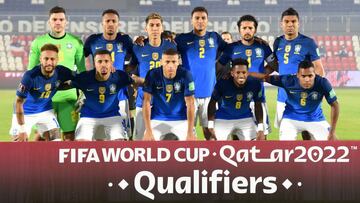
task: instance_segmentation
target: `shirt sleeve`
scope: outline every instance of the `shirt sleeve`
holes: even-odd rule
[[[212,93],[211,99],[217,101],[222,97],[221,85],[223,80],[221,80],[217,82]]]
[[[186,76],[185,83],[185,89],[184,94],[185,96],[189,96],[194,95],[195,90],[195,86],[192,75],[191,75],[190,71],[186,71],[185,78]]]
[[[84,47],[84,52],[83,50],[84,54],[84,57],[87,57],[92,54],[91,47],[92,35],[88,37],[85,42]]]
[[[60,66],[59,69],[59,76],[61,77],[61,81],[73,80],[75,76],[76,72],[71,71],[70,69],[63,66]]]
[[[122,86],[120,87],[125,87],[133,83],[134,83],[134,81],[128,74],[123,71],[119,70],[116,71],[119,76],[120,80],[119,79],[119,83],[118,85]]]
[[[267,45],[268,46],[264,46],[264,54],[265,58],[264,56],[266,62],[269,63],[271,63],[275,61],[275,57],[270,47]]]
[[[312,61],[316,61],[316,60],[320,59],[319,52],[319,51],[318,47],[313,39],[310,39],[310,42],[308,44],[309,48],[309,52],[308,52],[310,60]]]
[[[232,46],[228,44],[227,46],[226,44],[226,48],[223,51],[218,61],[220,64],[225,65],[231,61],[232,51],[233,53]]]
[[[285,81],[287,80],[287,75],[271,75],[269,79],[269,83],[275,86],[282,87],[286,86],[285,85]]]
[[[85,71],[86,69],[85,64],[84,49],[83,42],[78,38],[77,37],[78,45],[76,50],[75,59],[75,64],[77,67],[77,69],[79,73]]]
[[[29,91],[32,87],[32,81],[30,75],[30,73],[28,72],[26,72],[23,77],[17,89],[16,94],[18,96],[22,98],[27,98],[28,93]]]
[[[330,83],[326,78],[322,78],[322,85],[325,97],[329,105],[330,104],[331,104],[337,100],[337,97],[335,92]]]
[[[264,101],[264,98],[262,92],[262,87],[261,82],[254,79],[255,92],[253,93],[255,93],[253,98],[254,102],[260,102]]]
[[[276,53],[279,45],[280,39],[279,37],[275,39],[277,40],[274,41],[273,48],[273,54],[275,58],[277,58]]]
[[[143,89],[143,91],[149,93],[149,94],[153,94],[153,82],[152,77],[151,75],[152,71],[148,71],[147,75],[146,75],[144,84]]]
[[[218,33],[216,33],[218,40],[218,52],[223,52],[225,49],[227,45],[227,44]]]
[[[38,39],[36,39],[32,42],[29,54],[28,69],[29,70],[33,69],[34,67],[40,63],[39,56],[40,58],[40,50],[38,46]]]

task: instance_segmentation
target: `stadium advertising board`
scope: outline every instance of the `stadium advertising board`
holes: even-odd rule
[[[253,200],[272,201],[331,201],[360,200],[360,194],[358,190],[360,163],[359,142],[280,142],[273,141],[263,142],[205,142],[182,142],[166,141],[164,142],[132,142],[130,146],[128,142],[84,142],[66,143],[62,142],[40,143],[0,143],[2,151],[0,157],[1,163],[1,178],[0,195],[3,202],[104,202],[137,201],[173,201],[177,200],[185,202],[218,201],[249,201]]]

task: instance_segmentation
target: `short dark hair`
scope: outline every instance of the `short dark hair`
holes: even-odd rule
[[[57,46],[53,44],[48,43],[48,44],[43,45],[40,50],[41,52],[46,51],[53,51],[57,53],[59,52],[59,50]]]
[[[225,31],[221,33],[221,35],[225,34],[229,34],[231,37],[232,39],[232,34],[230,32],[226,31]]]
[[[51,8],[49,12],[49,16],[54,13],[62,13],[66,14],[65,9],[62,7],[56,6],[52,8]]]
[[[238,58],[231,61],[232,66],[231,67],[232,70],[236,65],[245,65],[248,71],[249,67],[249,65],[248,61],[242,58]]]
[[[314,65],[311,61],[307,60],[303,60],[305,61],[301,61],[298,66],[298,73],[300,69],[308,69],[312,67],[313,69],[314,67]]]
[[[206,8],[204,7],[196,7],[192,10],[191,14],[191,18],[195,12],[205,12],[208,17],[208,12]]]
[[[104,10],[102,14],[102,18],[105,14],[113,14],[117,15],[118,19],[119,17],[119,13],[114,9],[106,9],[108,10]]]
[[[163,52],[163,55],[179,55],[178,51],[172,48],[168,49]]]
[[[97,51],[96,51],[94,55],[94,59],[97,55],[109,55],[111,58],[111,52],[105,49],[101,49]]]
[[[281,16],[281,21],[284,17],[285,16],[296,16],[299,20],[299,16],[298,12],[293,8],[291,7],[286,10],[284,11],[283,12]]]
[[[257,30],[258,22],[254,16],[250,15],[243,15],[243,17],[242,15],[237,23],[238,29],[240,30],[241,23],[244,21],[249,21],[254,23],[255,30],[256,28]]]

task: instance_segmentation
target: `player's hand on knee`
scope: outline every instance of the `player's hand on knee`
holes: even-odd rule
[[[154,138],[151,130],[145,130],[143,140],[146,141],[154,141],[155,139]]]
[[[215,133],[214,128],[208,128],[210,135],[209,140],[217,140]]]
[[[197,139],[193,131],[191,129],[191,132],[189,132],[188,131],[186,140],[191,141],[193,141],[197,140]]]
[[[28,138],[27,133],[23,132],[25,133],[20,133],[16,136],[17,138],[17,140],[15,141],[20,142],[27,142],[28,140]]]
[[[337,140],[337,138],[335,134],[336,133],[329,133],[328,138],[328,140]]]
[[[256,140],[266,140],[266,137],[263,131],[259,131],[258,133],[257,131],[257,135]]]

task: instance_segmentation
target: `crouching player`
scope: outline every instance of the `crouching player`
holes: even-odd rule
[[[59,124],[53,111],[51,100],[60,84],[68,80],[72,79],[73,75],[70,69],[63,66],[57,65],[59,48],[52,44],[46,44],[41,47],[40,61],[40,65],[34,67],[33,69],[26,71],[16,92],[15,113],[12,120],[12,126],[10,132],[14,141],[28,141],[29,136],[33,125],[36,125],[40,134],[43,134],[44,139],[48,141],[51,140],[60,140]]]
[[[215,86],[208,108],[208,116],[209,120],[208,125],[211,135],[211,140],[226,140],[231,139],[232,136],[237,136],[239,140],[251,140],[255,139],[260,140],[265,140],[263,119],[262,96],[262,86],[260,81],[254,78],[248,77],[248,63],[246,59],[239,58],[232,61],[231,73],[231,77],[228,79],[219,80]],[[255,115],[258,123],[257,127],[252,115],[250,104],[253,100],[255,103]],[[218,110],[216,110],[216,103],[221,100]]]
[[[195,103],[194,94],[195,86],[190,72],[184,69],[179,67],[179,55],[177,51],[173,49],[169,49],[163,52],[161,62],[161,67],[155,69],[151,69],[146,75],[143,89],[144,93],[143,106],[143,114],[145,129],[143,140],[160,140],[164,139],[163,135],[170,133],[174,133],[179,140],[195,140],[196,138],[194,132]],[[152,108],[151,105],[151,99],[152,101]]]
[[[310,134],[312,140],[336,140],[335,130],[339,114],[339,106],[335,92],[327,79],[320,76],[315,73],[314,63],[305,60],[299,63],[297,74],[295,75],[266,76],[262,74],[258,74],[269,83],[276,86],[284,88],[287,96],[286,105],[283,117],[280,123],[280,140],[296,140],[297,134],[307,130]],[[322,111],[321,104],[324,96],[331,107],[331,124],[329,125],[324,116]]]
[[[77,125],[75,133],[75,140],[90,141],[96,138],[95,133],[98,127],[103,127],[105,132],[106,139],[113,140],[125,140],[129,138],[122,124],[123,121],[119,112],[118,99],[118,92],[123,88],[138,80],[134,75],[134,80],[123,71],[119,70],[113,73],[111,71],[113,64],[110,51],[104,50],[99,50],[94,55],[94,59],[95,69],[79,74],[72,80],[71,85],[72,86],[82,90],[86,98],[85,102],[80,112],[80,119]]]

